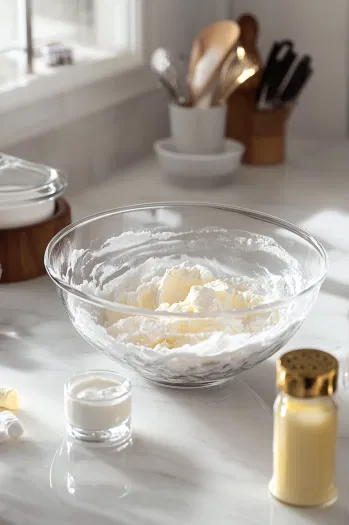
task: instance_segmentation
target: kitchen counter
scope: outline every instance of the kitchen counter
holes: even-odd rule
[[[118,523],[122,524],[165,525],[184,523],[192,525],[313,524],[342,525],[349,520],[349,392],[344,387],[346,373],[338,397],[340,412],[337,477],[340,497],[334,506],[321,510],[302,510],[285,507],[268,496],[267,486],[272,466],[272,405],[275,394],[275,357],[224,386],[213,390],[183,392],[155,387],[100,355],[77,334],[68,320],[52,283],[45,277],[31,282],[0,287],[0,312],[6,335],[0,337],[0,367],[2,382],[18,388],[24,401],[20,416],[28,432],[22,440],[0,444],[1,524],[25,525]],[[349,142],[326,143],[297,141],[290,144],[289,161],[285,166],[268,168],[242,168],[230,186],[207,190],[182,189],[170,185],[161,174],[155,159],[148,159],[117,174],[104,183],[70,198],[75,219],[106,209],[141,202],[172,200],[210,201],[258,209],[293,222],[318,237],[329,252],[331,268],[316,305],[303,326],[283,350],[300,347],[315,347],[332,352],[338,357],[345,373],[349,351],[349,289],[348,278],[349,256]],[[121,452],[87,449],[64,439],[63,384],[75,372],[92,368],[116,368],[128,374],[133,383],[134,446]]]

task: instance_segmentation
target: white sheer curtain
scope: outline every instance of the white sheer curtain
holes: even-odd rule
[[[17,0],[0,0],[0,52],[4,51],[19,44],[19,4]]]

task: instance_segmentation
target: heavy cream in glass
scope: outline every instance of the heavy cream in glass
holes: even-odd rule
[[[84,441],[119,444],[123,444],[129,441],[131,437],[131,384],[127,379],[112,371],[104,370],[93,370],[73,376],[65,385],[65,413],[68,431],[71,436]]]

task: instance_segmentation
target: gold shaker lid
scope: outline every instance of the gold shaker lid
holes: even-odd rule
[[[325,396],[331,395],[337,390],[338,368],[338,362],[336,358],[330,354],[316,349],[301,349],[291,351],[284,354],[277,362],[277,385],[280,390],[293,397],[302,398]]]

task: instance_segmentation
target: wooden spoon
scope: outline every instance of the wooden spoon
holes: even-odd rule
[[[243,83],[242,87],[244,90],[249,89],[256,89],[260,83],[261,77],[262,60],[257,49],[257,43],[259,32],[259,25],[255,17],[249,14],[244,14],[237,19],[240,29],[240,40],[239,44],[245,49],[246,55],[249,59],[258,65],[258,73],[254,75],[251,79]]]
[[[205,94],[218,74],[224,62],[237,43],[240,35],[240,27],[236,22],[229,20],[221,20],[203,29],[197,36],[194,41],[191,54],[189,69],[189,80],[192,96],[193,106]]]

